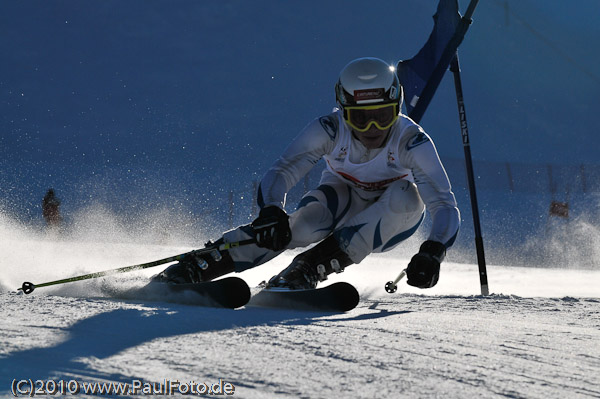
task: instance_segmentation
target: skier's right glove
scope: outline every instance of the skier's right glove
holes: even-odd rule
[[[413,256],[406,270],[407,280],[407,284],[420,288],[430,288],[436,285],[439,279],[440,265],[444,258],[446,253],[446,248],[442,243],[435,241],[427,240],[420,246],[419,253]]]
[[[289,225],[289,217],[285,211],[276,206],[267,206],[262,208],[257,218],[253,221],[252,226],[257,245],[274,251],[281,251],[288,245],[291,240],[291,231]]]

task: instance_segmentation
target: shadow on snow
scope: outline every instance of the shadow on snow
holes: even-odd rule
[[[62,329],[66,334],[66,339],[54,346],[29,349],[12,353],[0,360],[0,368],[5,380],[24,379],[68,378],[70,376],[83,376],[103,380],[127,382],[139,377],[116,374],[106,375],[93,369],[85,364],[86,358],[106,359],[121,352],[159,338],[218,331],[265,325],[303,326],[318,322],[334,323],[347,322],[387,317],[408,312],[404,311],[399,312],[382,310],[376,312],[340,318],[341,313],[294,311],[251,307],[235,310],[179,305],[172,305],[161,303],[152,308],[138,309],[119,309],[101,313],[78,321],[69,327]],[[134,305],[140,302],[127,302]],[[143,306],[150,306],[146,301]]]

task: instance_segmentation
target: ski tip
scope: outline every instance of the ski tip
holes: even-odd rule
[[[250,300],[251,296],[251,292],[249,287],[247,283],[242,279],[238,277],[227,277],[223,279],[217,281],[222,281],[226,285],[226,289],[229,294],[226,301],[224,301],[223,306],[229,308],[233,309],[242,307],[246,305]]]
[[[358,304],[360,300],[360,296],[356,288],[352,284],[345,282],[339,282],[332,285],[336,287],[336,298],[339,298],[338,301],[339,308],[343,311],[349,311],[355,308]]]
[[[202,283],[177,285],[172,287],[172,289],[187,290],[195,291],[200,294],[207,297],[219,307],[234,309],[245,306],[249,302],[251,295],[250,289],[247,283],[242,279],[238,277],[226,277],[224,278]]]

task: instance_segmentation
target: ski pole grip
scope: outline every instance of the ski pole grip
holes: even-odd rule
[[[22,285],[21,289],[25,294],[29,294],[33,292],[35,288],[35,286],[33,283],[29,282],[24,282]]]

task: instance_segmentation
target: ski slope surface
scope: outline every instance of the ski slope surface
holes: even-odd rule
[[[418,290],[401,283],[395,295],[384,292],[384,283],[395,278],[408,259],[401,253],[373,256],[327,281],[349,281],[358,288],[362,298],[357,308],[347,313],[319,313],[247,307],[233,310],[171,304],[166,302],[121,301],[105,296],[110,289],[141,285],[162,267],[87,281],[41,288],[29,295],[15,293],[23,281],[43,282],[167,257],[192,248],[167,245],[133,243],[113,231],[104,235],[104,240],[70,236],[61,238],[24,229],[3,221],[1,248],[7,258],[0,280],[0,396],[28,395],[33,384],[34,394],[75,392],[92,397],[161,397],[167,393],[262,398],[396,397],[407,398],[595,398],[600,397],[600,307],[599,271],[487,266],[491,295],[481,297],[476,264],[444,263],[439,285],[429,290]],[[238,274],[253,287],[286,266],[294,254],[285,254],[262,267]]]

